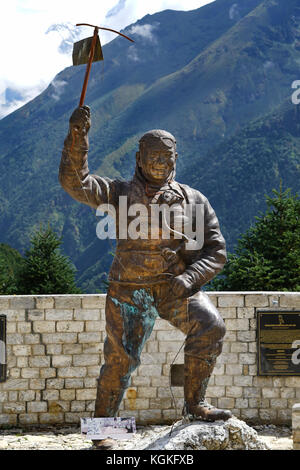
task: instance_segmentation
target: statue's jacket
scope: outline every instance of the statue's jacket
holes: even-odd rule
[[[166,281],[174,276],[184,273],[192,286],[192,292],[197,292],[222,269],[226,261],[226,250],[225,241],[221,233],[217,217],[207,198],[200,192],[174,180],[174,173],[170,178],[161,188],[154,188],[148,185],[138,166],[131,181],[114,180],[89,173],[87,156],[88,152],[88,139],[86,133],[78,134],[75,143],[70,131],[64,144],[59,172],[59,181],[66,192],[73,198],[96,209],[101,205],[110,205],[115,209],[117,242],[116,251],[109,275],[110,281],[121,284],[149,285]],[[182,206],[189,204],[191,208],[192,228],[196,229],[196,205],[201,205],[202,209],[204,232],[202,248],[197,249],[187,249],[183,239],[175,238],[173,231],[168,238],[163,235],[163,226],[162,221],[159,225],[156,238],[151,237],[153,226],[153,220],[151,209],[154,204],[167,204],[171,205],[175,204]],[[142,204],[148,211],[147,223],[140,226],[145,233],[140,238],[134,239],[125,236],[124,226],[120,227],[124,221],[129,225],[135,217],[119,213],[120,207],[123,212],[136,204]],[[171,261],[164,256],[167,248],[177,256]],[[119,205],[121,196],[128,206]]]

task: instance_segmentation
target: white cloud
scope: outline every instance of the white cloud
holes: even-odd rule
[[[37,94],[41,93],[61,70],[72,65],[72,57],[71,50],[73,41],[92,35],[93,29],[84,27],[75,28],[76,23],[89,23],[120,30],[148,14],[167,9],[184,10],[189,10],[197,8],[214,0],[154,0],[143,2],[136,0],[115,0],[115,5],[109,0],[74,0],[70,1],[54,0],[10,0],[0,2],[0,39],[1,43],[0,54],[1,67],[0,78],[0,118],[34,98]],[[23,99],[12,102],[8,102],[5,97],[5,91],[8,87],[22,95]],[[114,38],[114,34],[103,31],[101,35],[101,43],[104,44]]]
[[[126,32],[130,35],[134,35],[139,36],[148,41],[152,42],[156,42],[156,38],[154,32],[156,28],[157,28],[159,24],[157,23],[152,25],[150,24],[138,25],[134,25]]]

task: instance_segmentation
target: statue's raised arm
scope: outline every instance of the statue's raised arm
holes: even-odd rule
[[[69,131],[64,143],[59,171],[59,179],[60,183],[66,192],[74,199],[90,206],[96,208],[101,204],[109,203],[114,205],[115,197],[115,186],[113,181],[108,178],[101,177],[97,175],[93,175],[89,173],[88,162],[88,155],[89,145],[88,134],[91,124],[90,109],[86,105],[75,109],[70,119],[69,126]]]

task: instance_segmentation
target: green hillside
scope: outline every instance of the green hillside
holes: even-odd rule
[[[124,30],[136,40],[134,45],[118,37],[103,47],[105,62],[93,65],[86,101],[92,112],[89,166],[91,171],[107,176],[129,178],[134,169],[138,137],[151,128],[165,128],[176,135],[179,155],[176,179],[200,189],[210,200],[218,213],[229,248],[233,247],[238,235],[246,229],[264,204],[264,194],[276,186],[281,177],[285,186],[298,189],[299,174],[298,107],[290,104],[291,83],[299,78],[300,62],[300,9],[298,0],[239,0],[235,16],[230,15],[233,0],[218,0],[191,12],[165,11],[147,16]],[[111,260],[112,245],[96,239],[97,220],[93,210],[73,201],[60,187],[57,176],[61,150],[68,126],[68,119],[79,100],[85,67],[70,67],[60,73],[44,92],[30,103],[0,121],[0,240],[23,252],[34,229],[49,221],[58,233],[63,235],[64,250],[78,268],[80,284],[89,291],[94,291],[99,283],[99,274],[107,270]],[[136,33],[146,25],[151,34],[146,37]],[[61,83],[59,96],[55,85]]]

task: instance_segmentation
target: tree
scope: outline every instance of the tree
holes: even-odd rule
[[[19,252],[8,245],[0,243],[0,295],[12,295],[17,293],[17,289],[16,280],[17,273],[22,257]]]
[[[283,192],[280,185],[280,191],[273,190],[274,197],[266,197],[267,207],[266,213],[256,217],[256,223],[239,239],[235,253],[228,256],[228,261],[220,275],[210,283],[209,290],[216,290],[235,291],[246,290],[251,291],[255,290],[278,291],[300,291],[300,200],[297,194],[292,196],[290,189]]]
[[[35,232],[31,238],[31,247],[25,254],[18,272],[17,279],[18,294],[26,295],[41,294],[74,294],[81,293],[80,289],[75,286],[75,269],[72,265],[69,259],[61,254],[59,248],[62,241],[49,226],[47,229],[41,229]]]

